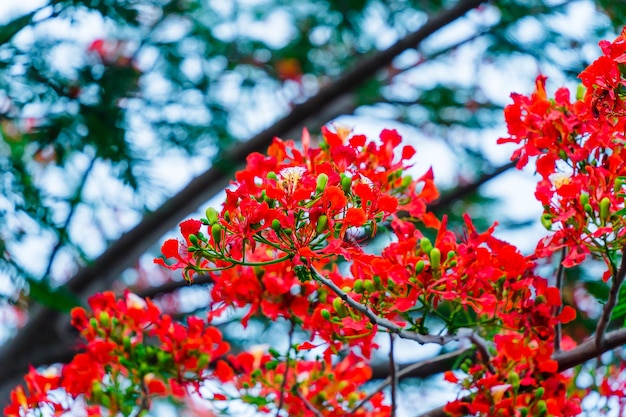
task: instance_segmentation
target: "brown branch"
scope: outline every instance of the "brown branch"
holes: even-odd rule
[[[621,264],[618,270],[613,277],[613,281],[610,290],[608,299],[603,308],[601,316],[597,324],[595,339],[597,347],[600,349],[605,342],[604,337],[606,329],[609,323],[612,312],[616,304],[620,288],[626,275],[626,247],[622,249],[622,255]],[[612,271],[615,271],[614,266]]]
[[[620,329],[605,334],[602,347],[598,347],[595,338],[591,338],[573,349],[566,351],[557,352],[552,355],[552,359],[558,362],[558,371],[562,372],[599,356],[606,352],[626,344],[626,329]],[[446,417],[447,415],[443,410],[445,406],[442,406],[418,415],[417,417]]]

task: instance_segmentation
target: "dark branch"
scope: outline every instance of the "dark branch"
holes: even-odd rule
[[[595,338],[597,347],[602,349],[602,346],[605,342],[604,337],[606,329],[609,323],[612,312],[616,304],[621,286],[626,275],[626,248],[622,248],[622,257],[619,269],[612,278],[613,280],[610,290],[608,299],[603,308],[602,313],[597,325]]]

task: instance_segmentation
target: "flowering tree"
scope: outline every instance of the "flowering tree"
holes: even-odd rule
[[[535,195],[545,208],[541,221],[550,232],[529,256],[494,236],[496,225],[480,232],[465,215],[465,229],[457,234],[447,228],[447,217],[438,218],[426,207],[439,196],[430,170],[416,179],[405,173],[416,153],[394,130],[383,130],[376,142],[344,129],[324,130],[318,147],[305,129],[301,146],[276,138],[266,154],[252,153],[227,192],[222,209],[207,208],[205,217],[180,223],[182,238],[165,241],[157,263],[182,273],[190,284],[200,278],[211,280],[212,302],[206,320],[191,316],[184,324],[161,312],[157,304],[128,292],[118,299],[111,291],[92,296],[88,309],[75,308],[71,320],[84,340],[80,352],[64,367],[29,371],[24,386],[15,388],[4,414],[16,416],[48,410],[56,415],[83,406],[87,415],[139,415],[150,409],[154,399],[201,397],[214,414],[226,413],[233,402],[248,404],[262,414],[298,416],[394,416],[398,381],[410,370],[398,370],[393,358],[394,340],[401,337],[419,344],[452,344],[458,348],[438,359],[456,358],[444,375],[459,393],[457,399],[425,415],[538,416],[576,416],[583,411],[582,399],[593,392],[598,405],[609,398],[622,414],[626,408],[626,381],[618,350],[600,360],[590,382],[579,378],[587,361],[626,343],[625,329],[609,330],[612,319],[623,318],[626,307],[621,288],[626,272],[625,240],[626,112],[623,97],[626,81],[626,30],[613,42],[601,42],[603,55],[581,73],[582,87],[575,102],[564,87],[548,98],[543,75],[537,78],[535,92],[530,96],[515,95],[505,112],[509,135],[499,141],[519,144],[512,158],[520,169],[533,160],[539,177]],[[593,334],[569,334],[560,328],[586,312],[583,302],[564,306],[562,289],[565,271],[592,259],[600,260],[604,272],[597,279],[611,284]],[[231,353],[216,324],[233,309],[247,308],[242,327],[254,316],[287,320],[291,328],[289,347]],[[388,335],[391,348],[389,378],[375,390],[362,389],[372,376],[368,363],[380,334]],[[379,255],[367,252],[365,243],[379,236],[384,229],[393,236]],[[538,270],[554,258],[559,265],[554,276],[543,276]],[[294,341],[295,329],[308,335],[308,340]]]

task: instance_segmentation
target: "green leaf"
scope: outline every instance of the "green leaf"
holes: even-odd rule
[[[27,281],[29,285],[29,293],[31,298],[35,301],[54,310],[67,313],[73,308],[81,305],[80,299],[65,287],[52,288],[46,280],[35,280],[27,277]]]

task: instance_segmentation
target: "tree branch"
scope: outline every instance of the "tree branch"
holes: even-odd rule
[[[68,288],[85,299],[91,294],[109,288],[124,270],[129,267],[157,240],[177,223],[223,189],[227,185],[234,168],[243,163],[248,154],[265,149],[274,137],[282,135],[337,99],[353,90],[406,50],[417,47],[423,40],[487,0],[466,0],[458,2],[454,7],[431,18],[421,27],[385,50],[378,52],[356,64],[353,69],[301,104],[294,107],[291,113],[248,141],[227,152],[208,170],[193,180],[182,190],[154,212],[146,215],[138,225],[125,234],[90,265],[79,270],[67,283]],[[17,373],[25,373],[30,362],[29,355],[33,350],[58,339],[50,323],[58,319],[60,313],[38,306],[31,311],[29,322],[20,330],[15,338],[4,345],[0,351],[0,382]],[[8,391],[6,385],[0,393],[1,403],[6,404]]]
[[[619,269],[613,279],[609,294],[609,298],[603,308],[601,316],[597,324],[595,339],[598,348],[602,348],[602,346],[605,342],[604,337],[606,329],[609,323],[612,312],[616,304],[620,288],[626,275],[626,247],[622,249],[622,257]]]
[[[596,357],[601,355],[606,352],[626,344],[626,328],[613,331],[605,334],[602,347],[598,347],[595,338],[591,338],[573,349],[566,351],[557,352],[552,355],[552,359],[558,362],[558,371],[562,372]],[[445,406],[442,406],[421,414],[415,417],[446,417],[446,414],[443,410]]]

